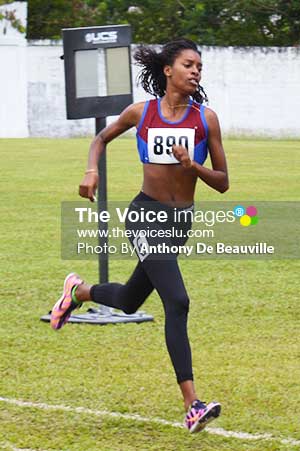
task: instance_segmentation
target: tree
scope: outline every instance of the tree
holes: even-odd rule
[[[61,28],[129,23],[133,30],[133,41],[137,43],[159,44],[176,37],[184,36],[192,39],[200,45],[271,46],[293,46],[300,45],[300,15],[299,0],[170,0],[166,1],[158,0],[109,0],[103,1],[91,0],[29,0],[28,30],[27,36],[33,39],[48,38],[57,39],[61,38]]]
[[[283,46],[300,44],[300,13],[299,2],[295,0],[207,0],[202,2],[196,2],[194,10],[190,9],[187,16],[188,21],[187,26],[191,25],[191,30],[195,36],[197,33],[197,23],[206,23],[201,38],[211,45],[266,45]],[[198,8],[200,3],[203,8]]]
[[[130,2],[119,0],[102,1],[92,0],[51,0],[46,2],[43,0],[28,0],[28,22],[27,37],[31,39],[39,39],[44,38],[57,39],[61,39],[61,29],[64,28],[90,26],[125,23],[124,17]]]

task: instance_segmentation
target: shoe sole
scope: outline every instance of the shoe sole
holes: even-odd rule
[[[220,416],[221,410],[221,405],[218,403],[214,403],[211,407],[210,409],[208,405],[208,409],[202,417],[200,417],[198,421],[191,427],[190,432],[191,433],[196,433],[202,431],[207,425],[209,423]]]
[[[51,318],[50,322],[52,329],[57,330],[58,330],[68,321],[65,321],[66,316],[68,315],[67,311],[70,307],[71,303],[70,304],[66,310],[59,319],[57,317],[52,319],[52,313],[55,314],[52,312],[58,313],[59,308],[60,304],[64,301],[65,297],[65,295],[66,287],[70,277],[71,277],[77,274],[75,273],[71,273],[66,276],[64,283],[63,292],[61,296],[54,306],[51,313]],[[57,319],[59,321],[56,323]],[[58,306],[57,310],[56,306]]]

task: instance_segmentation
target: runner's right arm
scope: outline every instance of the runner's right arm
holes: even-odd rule
[[[93,203],[96,189],[99,184],[98,167],[98,162],[101,155],[104,151],[107,143],[108,143],[132,127],[137,125],[140,119],[144,106],[144,102],[130,105],[122,112],[117,120],[102,130],[96,135],[91,144],[90,147],[88,159],[88,163],[85,175],[79,187],[79,196],[90,199]]]

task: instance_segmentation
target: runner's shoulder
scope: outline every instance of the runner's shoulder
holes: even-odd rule
[[[218,125],[219,123],[218,117],[215,111],[208,107],[205,107],[204,114],[205,114],[205,118],[207,122],[209,128]]]
[[[127,107],[124,110],[121,114],[121,120],[123,120],[133,125],[137,126],[138,122],[139,123],[143,113],[144,107],[146,102],[144,101],[143,101],[131,104]]]

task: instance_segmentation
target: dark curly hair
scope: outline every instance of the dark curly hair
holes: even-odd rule
[[[143,45],[139,46],[134,55],[137,65],[142,68],[138,77],[138,81],[146,92],[157,97],[161,97],[165,94],[166,86],[166,77],[163,70],[166,65],[173,65],[174,61],[181,51],[188,49],[195,50],[201,57],[201,53],[194,42],[188,39],[176,39],[165,44],[160,52],[156,52],[152,47]],[[199,103],[208,102],[207,96],[202,86],[198,85],[197,89],[192,96],[193,99]]]

